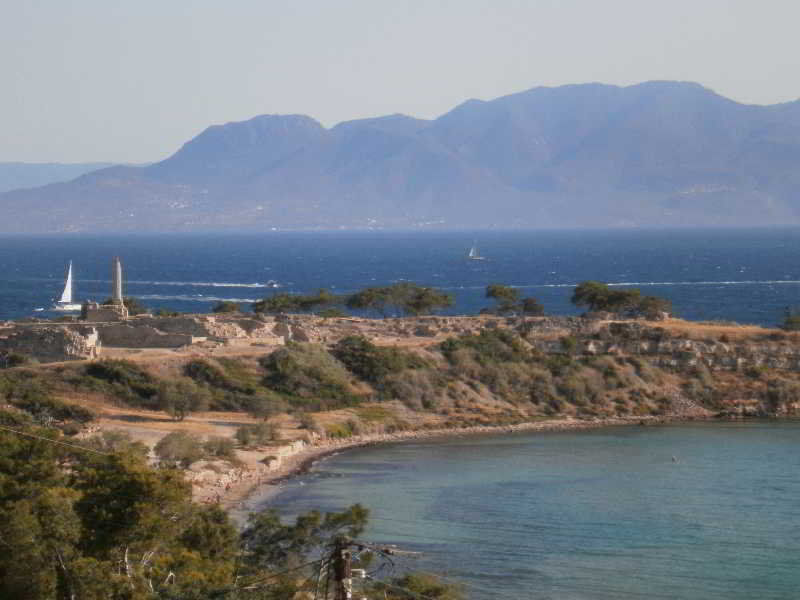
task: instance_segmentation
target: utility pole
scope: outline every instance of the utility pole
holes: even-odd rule
[[[349,548],[350,544],[349,540],[339,539],[336,543],[333,560],[334,565],[335,587],[335,600],[352,600],[352,575],[351,568],[352,554]]]

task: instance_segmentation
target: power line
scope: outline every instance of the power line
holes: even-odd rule
[[[256,588],[273,579],[281,576],[307,567],[316,564],[324,562],[325,559],[318,559],[278,573],[273,574],[255,582],[246,585],[241,588],[247,590]]]
[[[22,436],[68,447],[93,453],[104,456],[113,456],[111,454],[85,447],[56,440],[42,436],[21,431],[0,425],[0,429],[14,433]]]

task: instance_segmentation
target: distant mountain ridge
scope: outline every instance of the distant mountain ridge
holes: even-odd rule
[[[397,115],[343,122],[328,130],[306,115],[262,115],[246,121],[209,127],[165,160],[145,167],[113,167],[85,174],[70,182],[0,194],[0,207],[14,218],[0,226],[5,231],[179,231],[227,229],[399,227],[553,227],[691,225],[746,225],[800,222],[800,101],[768,106],[745,105],[729,100],[695,83],[654,81],[626,87],[590,84],[535,88],[489,101],[468,100],[434,121]]]
[[[88,172],[111,166],[112,163],[103,162],[97,163],[36,163],[14,162],[0,162],[0,193],[11,190],[43,186],[52,183],[68,181]]]

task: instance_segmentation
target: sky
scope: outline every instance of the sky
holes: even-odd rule
[[[800,3],[791,0],[267,0],[0,0],[0,161],[43,162],[150,162],[164,159],[209,125],[247,119],[260,114],[307,114],[327,126],[352,119],[399,113],[433,119],[469,98],[490,99],[535,87],[592,82],[627,85],[655,79],[695,81],[735,101],[766,105],[800,98],[800,54],[797,39]]]

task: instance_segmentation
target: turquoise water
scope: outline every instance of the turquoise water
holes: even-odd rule
[[[372,523],[363,538],[422,552],[420,559],[398,559],[396,568],[439,572],[465,584],[470,598],[593,599],[787,599],[800,595],[800,422],[749,422],[613,428],[583,432],[522,434],[464,438],[357,449],[324,460],[307,475],[294,479],[271,504],[290,514],[314,508],[333,511],[360,501],[372,510]]]

